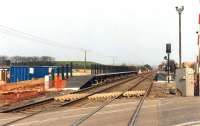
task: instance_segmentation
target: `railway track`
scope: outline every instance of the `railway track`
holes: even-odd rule
[[[56,110],[65,106],[73,105],[74,104],[82,101],[83,100],[88,98],[88,97],[97,93],[99,93],[110,89],[130,81],[142,76],[144,75],[139,75],[141,76],[137,76],[123,80],[119,81],[121,82],[115,82],[117,83],[107,85],[91,87],[92,88],[87,89],[81,91],[77,91],[80,93],[81,92],[90,92],[89,94],[82,98],[72,101],[68,101],[63,103],[59,103],[58,101],[58,103],[55,101],[52,102],[52,100],[48,100],[48,104],[47,106],[46,102],[43,102],[29,106],[25,106],[24,108],[19,108],[19,109],[17,108],[13,110],[8,111],[11,112],[17,112],[21,111],[20,112],[28,114],[28,115],[19,119],[17,119],[8,123],[7,123],[1,126],[8,126],[17,122],[33,116],[42,113],[40,112]],[[36,105],[40,105],[42,109],[43,110],[38,109],[40,110],[35,109],[31,108]],[[47,109],[43,109],[45,108],[45,105]],[[26,107],[26,111],[24,111],[25,109]],[[91,91],[90,89],[91,89],[93,90]],[[74,91],[73,93],[75,93]]]
[[[139,117],[139,113],[140,111],[142,106],[145,99],[149,94],[153,85],[153,83],[152,81],[150,85],[146,90],[145,95],[142,97],[140,99],[137,105],[135,110],[132,115],[128,123],[128,126],[135,126],[137,119],[138,115]]]
[[[137,81],[139,81],[144,78],[142,74],[141,76],[138,76],[133,79],[127,80],[129,81],[125,81],[122,83],[120,83],[116,85],[114,85],[110,87],[99,91],[94,93],[95,94],[88,95],[84,98],[86,99],[81,99],[81,101],[77,103],[76,101],[75,103],[70,105],[72,107],[88,107],[94,103],[93,101],[88,99],[89,96],[94,96],[96,94],[105,94],[105,96],[102,97],[105,97],[101,99],[100,102],[100,103],[106,101],[106,100],[111,98],[108,97],[106,98],[106,93],[115,93],[113,94],[118,93],[123,94],[128,91],[127,88],[133,87],[134,82],[135,83],[137,83]],[[138,86],[139,85],[135,85],[134,87]],[[115,97],[115,96],[111,96],[114,97]],[[147,74],[146,76],[148,76]],[[117,96],[119,95],[115,95]]]
[[[55,102],[54,99],[54,97],[50,97],[48,98],[47,98],[33,102],[26,104],[18,106],[13,107],[0,110],[0,113],[16,112],[20,112],[30,109],[36,108],[36,109],[40,108],[45,109],[43,108],[46,104],[47,105],[50,107],[52,103],[52,106],[55,106],[55,104],[59,105],[59,102]],[[79,93],[92,92],[96,90],[98,88],[103,87],[109,85],[111,84],[109,83],[114,83],[118,81],[126,79],[126,77],[122,78],[121,78],[107,82],[101,83],[97,85],[94,85],[94,86],[83,89],[69,93],[66,94],[75,94]],[[65,93],[61,95],[58,96],[66,95]],[[62,105],[60,102],[60,106]],[[134,76],[133,74],[132,76]]]
[[[120,86],[125,84],[133,80],[137,79],[142,76],[144,75],[140,75],[138,76],[137,76],[123,80],[109,85],[107,85],[103,87],[97,88],[97,89],[93,91],[87,92],[88,94],[83,97],[80,98],[75,100],[65,102],[60,106],[64,107],[66,106],[71,107],[69,106],[73,107],[75,106],[77,107],[81,107],[84,103],[84,102],[88,102],[88,97],[89,97],[96,94],[106,92],[111,90],[116,87],[120,87]],[[77,105],[77,104],[81,104],[81,106],[78,105],[78,106]]]
[[[73,100],[71,101],[61,102],[53,100],[50,102],[46,102],[43,104],[39,104],[39,106],[37,105],[33,107],[34,106],[31,106],[27,108],[27,107],[16,111],[16,110],[13,112],[18,112],[26,114],[31,114],[33,111],[33,113],[37,112],[41,113],[39,112],[50,111],[54,110],[67,106],[72,106],[77,103],[81,102],[85,99],[86,99],[90,96],[100,92],[104,92],[102,91],[107,90],[110,88],[114,87],[114,86],[122,84],[133,79],[134,78],[129,78],[115,83],[113,84],[105,85],[91,89],[83,90],[71,93],[72,94],[81,93],[85,93],[86,91],[88,95],[86,95],[86,96],[79,99]]]
[[[69,126],[78,126],[83,123],[83,122],[87,120],[102,109],[106,106],[108,105],[115,100],[120,97],[127,91],[129,91],[135,88],[143,82],[148,79],[151,79],[147,77],[142,77],[142,79],[140,79],[133,85],[124,90],[124,91],[117,96],[113,98],[106,101],[95,109],[93,111],[77,120],[76,120]],[[140,110],[145,98],[146,97],[147,97],[151,90],[153,84],[152,81],[149,87],[148,85],[148,87],[145,91],[145,95],[142,97],[141,97],[133,114],[131,117],[129,123],[128,121],[128,126],[134,126]],[[152,75],[147,75],[150,76]]]

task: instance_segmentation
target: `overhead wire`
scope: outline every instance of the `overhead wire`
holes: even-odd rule
[[[67,48],[73,50],[77,50],[83,52],[87,51],[87,52],[95,54],[96,57],[97,55],[101,57],[107,58],[111,58],[113,63],[113,60],[117,58],[118,60],[118,57],[114,56],[108,56],[98,52],[96,52],[92,50],[81,48],[79,48],[71,46],[64,44],[63,44],[60,42],[48,39],[33,35],[29,33],[25,32],[9,27],[2,25],[0,25],[0,32],[5,34],[9,35],[23,39],[25,39],[31,41],[37,42],[37,43],[50,46],[57,47],[65,49]]]
[[[66,46],[65,44],[61,44],[61,43],[57,41],[51,40],[45,38],[39,37],[25,32],[19,31],[21,30],[16,30],[16,29],[1,25],[0,26],[0,32],[7,34],[12,35],[16,37],[19,37],[25,39],[32,40],[38,43],[39,41],[40,43],[38,44],[43,44],[55,47],[55,46],[58,47],[62,48],[66,48],[82,51],[86,49],[74,47],[68,45]]]

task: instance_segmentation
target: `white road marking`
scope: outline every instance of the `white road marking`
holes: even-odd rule
[[[192,122],[188,122],[174,125],[175,126],[190,126],[188,125],[193,126],[200,126],[200,121],[190,121]]]
[[[13,120],[16,119],[23,118],[21,117],[12,117],[14,118],[6,117],[8,118],[0,119],[0,121],[12,120],[13,118]]]

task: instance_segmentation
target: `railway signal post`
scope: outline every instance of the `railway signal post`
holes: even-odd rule
[[[170,83],[170,77],[169,79],[170,73],[170,63],[169,65],[170,60],[171,46],[170,42],[169,44],[168,42],[166,45],[166,52],[168,56],[167,59],[167,64],[168,78],[168,83]]]

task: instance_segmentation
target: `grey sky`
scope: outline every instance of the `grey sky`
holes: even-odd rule
[[[58,46],[49,46],[36,41],[25,39],[14,33],[5,32],[4,28],[0,27],[0,54],[12,56],[13,55],[48,55],[56,57],[59,60],[83,60],[83,52],[77,49],[73,49],[72,47],[88,49],[89,50],[88,59],[91,60],[107,64],[112,63],[112,59],[105,56],[117,56],[116,63],[123,63],[140,64],[144,63],[157,64],[161,62],[165,53],[165,43],[171,42],[172,44],[173,52],[171,58],[178,60],[178,15],[175,9],[178,0],[5,0],[0,0],[0,25],[6,26],[12,28],[44,38],[56,41]],[[183,15],[183,60],[194,60],[196,55],[196,49],[197,37],[195,33],[198,28],[198,14],[200,11],[200,4],[198,0],[181,0],[185,8]],[[64,48],[63,44],[71,47],[70,48]]]

